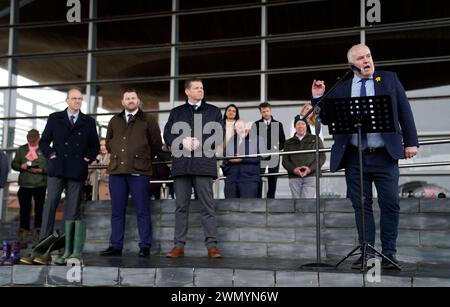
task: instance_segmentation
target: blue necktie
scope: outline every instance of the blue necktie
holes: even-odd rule
[[[360,97],[363,97],[367,96],[366,89],[365,85],[368,79],[361,79],[361,86],[360,93]],[[362,133],[361,138],[361,145],[363,150],[367,148],[368,146],[367,135],[366,133]]]

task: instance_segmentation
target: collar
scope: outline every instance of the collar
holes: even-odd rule
[[[295,137],[297,137],[301,142],[303,140],[306,135],[306,133],[302,136],[301,136],[296,133],[295,132]]]
[[[262,119],[263,122],[265,123],[269,123],[270,124],[273,120],[273,116],[271,116],[269,120],[267,120],[263,118]]]
[[[361,81],[363,79],[357,76],[355,74],[352,80],[352,85],[354,85]],[[367,80],[373,80],[374,78],[373,74],[370,78],[367,78]]]
[[[80,111],[78,111],[75,113],[70,113],[68,109],[68,107],[66,111],[66,112],[68,116],[69,120],[71,116],[75,116],[75,120],[79,117]]]
[[[138,113],[139,109],[138,107],[137,109],[132,112],[130,112],[126,110],[125,111],[125,118],[129,117],[128,116],[128,114],[130,114],[134,116]]]
[[[189,99],[188,101],[187,101],[190,106],[196,106],[196,109],[200,107],[202,103],[202,100],[195,102],[195,103],[190,101]]]

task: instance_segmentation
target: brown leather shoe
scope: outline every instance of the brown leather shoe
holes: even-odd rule
[[[217,247],[210,247],[212,248],[208,248],[208,257],[211,258],[222,258],[222,254],[221,256],[220,252]]]
[[[170,252],[166,254],[166,257],[171,258],[176,258],[184,256],[184,248],[175,246]]]

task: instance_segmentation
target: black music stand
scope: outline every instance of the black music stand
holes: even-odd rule
[[[400,271],[399,266],[373,247],[373,246],[366,242],[365,225],[365,215],[363,183],[362,146],[361,139],[362,133],[378,133],[395,132],[393,117],[392,102],[390,96],[370,96],[346,98],[329,99],[324,105],[324,110],[329,121],[328,125],[330,134],[358,134],[359,173],[360,179],[361,224],[362,230],[362,242],[336,264],[336,268],[344,261],[351,256],[358,255],[362,255],[361,271],[364,271],[366,264],[366,257],[368,248],[381,257],[392,264]]]

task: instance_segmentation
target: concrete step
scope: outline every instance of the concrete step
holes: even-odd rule
[[[316,200],[307,199],[222,199],[216,200],[219,246],[226,255],[232,257],[258,257],[281,258],[314,257],[316,253]],[[401,200],[401,206],[398,245],[398,255],[410,262],[419,261],[441,262],[450,259],[450,200],[446,199],[425,200],[408,198]],[[346,199],[321,199],[321,251],[323,257],[341,257],[357,246],[355,219],[350,201]],[[96,252],[109,246],[111,205],[109,201],[87,202],[84,207],[85,220],[88,222],[86,251]],[[153,233],[153,242],[152,251],[155,255],[167,253],[173,244],[175,200],[160,200],[151,202]],[[190,210],[188,239],[186,249],[186,256],[200,256],[205,254],[203,231],[201,225],[201,207],[198,201],[192,201]],[[125,242],[124,251],[136,251],[138,244],[138,237],[135,213],[131,199],[127,211]],[[379,234],[379,211],[376,198],[373,205]],[[381,251],[378,240],[375,247]]]

